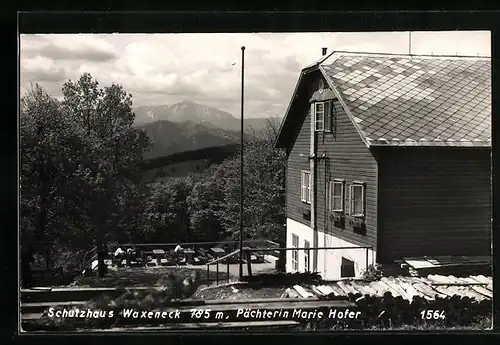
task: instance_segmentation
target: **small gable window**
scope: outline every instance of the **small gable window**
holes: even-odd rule
[[[312,107],[311,108],[313,116],[315,132],[316,131],[332,132],[332,101],[325,101],[323,102],[316,102],[312,103]]]

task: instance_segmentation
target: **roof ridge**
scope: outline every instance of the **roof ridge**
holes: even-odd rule
[[[331,53],[328,57],[342,55],[366,56],[370,56],[377,57],[375,56],[385,57],[390,56],[394,57],[409,58],[417,57],[418,58],[442,58],[451,59],[449,58],[458,59],[491,60],[490,56],[479,55],[473,56],[475,55],[456,55],[434,54],[415,54],[393,53],[387,53],[381,52],[377,53],[373,52],[366,52],[346,51],[338,50]]]

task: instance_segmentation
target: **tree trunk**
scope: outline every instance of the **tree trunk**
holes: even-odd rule
[[[103,248],[101,248],[98,253],[98,273],[100,278],[105,277],[106,273],[106,265],[104,261],[104,253],[102,249]]]
[[[105,277],[107,269],[105,262],[104,263],[106,253],[105,246],[103,242],[101,234],[99,232],[98,236],[97,249],[98,270],[98,276],[101,278]]]

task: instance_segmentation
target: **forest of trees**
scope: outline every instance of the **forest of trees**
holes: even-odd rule
[[[63,97],[58,101],[38,85],[34,85],[22,98],[20,108],[21,211],[20,216],[21,245],[23,250],[32,252],[49,267],[60,266],[79,260],[86,251],[97,245],[113,243],[134,242],[216,241],[236,238],[239,234],[240,208],[240,165],[239,154],[199,174],[168,179],[146,185],[141,178],[140,164],[151,143],[145,132],[133,126],[135,116],[132,110],[132,97],[119,85],[114,84],[103,88],[88,74],[83,74],[78,81],[67,81],[62,88]],[[285,234],[285,192],[284,188],[285,154],[273,146],[279,123],[269,119],[266,134],[252,134],[244,146],[244,237],[256,239],[264,238],[283,243]]]

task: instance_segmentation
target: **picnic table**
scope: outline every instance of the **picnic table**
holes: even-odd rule
[[[225,250],[221,248],[217,247],[213,247],[212,249],[211,247],[211,251],[215,254],[213,255],[217,258],[221,257],[225,254]]]
[[[156,259],[158,265],[161,265],[161,259],[164,258],[165,254],[165,251],[162,249],[154,249],[153,251],[153,255]]]

